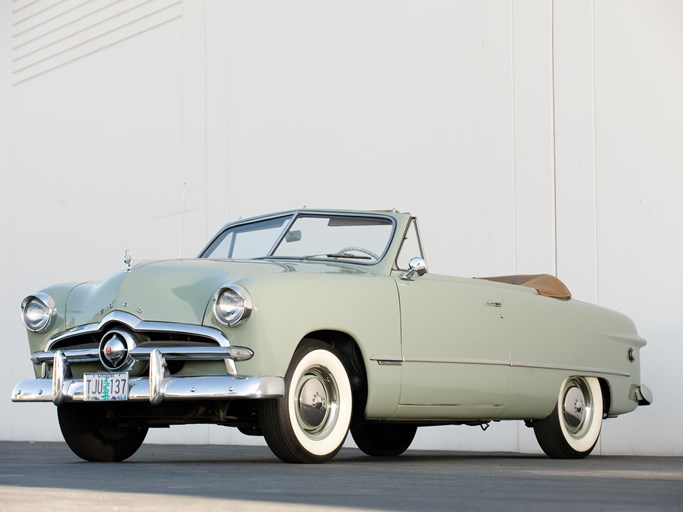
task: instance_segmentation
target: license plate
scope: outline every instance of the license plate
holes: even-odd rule
[[[127,400],[129,387],[128,384],[128,373],[84,373],[84,401],[108,401]]]

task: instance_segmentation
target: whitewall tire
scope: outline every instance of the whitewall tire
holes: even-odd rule
[[[603,412],[603,403],[601,387],[597,377],[568,377],[561,385],[556,406],[551,415],[547,419],[534,421],[533,426],[535,434],[540,446],[547,455],[553,458],[583,458],[590,454],[595,447],[601,431]]]
[[[295,352],[285,377],[285,396],[277,400],[266,400],[260,403],[259,413],[261,428],[268,445],[275,455],[285,462],[314,463],[329,461],[339,450],[347,437],[352,413],[352,393],[347,370],[340,356],[333,347],[320,341],[306,340]]]

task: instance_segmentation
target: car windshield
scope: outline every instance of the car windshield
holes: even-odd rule
[[[270,258],[340,260],[358,263],[372,264],[378,262],[383,256],[392,238],[394,224],[391,218],[348,215],[300,214],[292,221],[293,215],[284,216],[230,227],[221,233],[202,254],[203,258],[222,259],[247,259]]]

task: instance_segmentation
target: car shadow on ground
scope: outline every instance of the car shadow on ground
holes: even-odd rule
[[[581,489],[582,507],[589,510],[679,510],[683,499],[683,457],[628,457],[592,456],[582,460],[553,460],[542,455],[490,452],[409,451],[399,457],[384,458],[370,457],[355,449],[343,449],[330,463],[311,465],[282,463],[264,446],[192,445],[143,445],[135,455],[123,463],[89,463],[76,458],[64,443],[22,443],[2,442],[0,446],[0,509],[29,511],[49,509],[85,510],[91,501],[116,503],[120,510],[157,510],[182,508],[188,510],[318,510],[328,508],[354,510],[489,510],[503,506],[508,510],[574,510],[576,489]]]

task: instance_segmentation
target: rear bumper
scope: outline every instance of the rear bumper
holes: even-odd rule
[[[638,406],[644,406],[651,405],[653,402],[653,395],[650,389],[646,385],[642,384],[636,389],[636,397],[638,401]]]
[[[128,401],[146,401],[156,405],[167,400],[193,400],[258,399],[279,398],[284,395],[284,379],[274,376],[245,377],[229,375],[223,376],[171,377],[165,376],[166,363],[163,356],[159,350],[153,350],[150,356],[149,373],[148,377],[129,378]],[[52,379],[46,378],[23,380],[16,384],[11,395],[12,402],[52,402],[56,405],[69,402],[84,401],[83,379],[73,379],[65,356],[59,350],[54,356]]]

